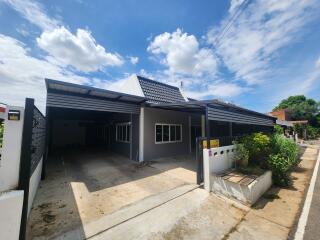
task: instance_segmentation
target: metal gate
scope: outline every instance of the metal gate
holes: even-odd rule
[[[18,189],[24,191],[23,207],[22,211],[20,231],[20,239],[26,239],[26,230],[28,214],[28,209],[29,201],[30,179],[44,155],[45,149],[46,125],[46,121],[44,116],[34,104],[34,99],[27,98],[25,103],[25,107],[23,129],[21,152],[20,163],[20,172]]]

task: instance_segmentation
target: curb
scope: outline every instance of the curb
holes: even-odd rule
[[[309,213],[312,201],[313,195],[314,190],[319,168],[320,162],[320,150],[318,150],[318,155],[315,166],[313,172],[308,190],[304,204],[298,223],[297,229],[294,238],[294,240],[303,240],[304,235],[305,231],[305,226],[306,228]]]

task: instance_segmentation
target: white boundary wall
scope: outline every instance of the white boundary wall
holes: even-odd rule
[[[29,191],[28,208],[28,216],[31,210],[32,204],[33,206],[33,201],[35,197],[37,191],[41,180],[42,167],[43,163],[43,159],[41,159],[32,175],[30,179]]]
[[[205,149],[203,150],[203,154],[204,176],[204,186],[207,191],[210,191],[212,183],[210,183],[210,178],[212,174],[219,174],[233,167],[234,161],[234,156],[236,148],[234,144],[229,146],[221,147],[217,148]]]
[[[217,148],[205,149],[203,151],[204,179],[204,187],[206,191],[211,192],[219,193],[223,195],[231,198],[236,199],[247,205],[251,205],[257,201],[261,195],[262,195],[271,187],[272,183],[272,174],[270,170],[266,172],[248,185],[243,185],[225,180],[218,175],[234,167],[236,148],[235,144],[229,146],[221,147]]]
[[[23,199],[23,191],[10,191],[6,192],[0,193],[0,239],[7,240],[15,240],[19,239],[20,224],[22,211]]]
[[[20,159],[22,138],[24,117],[24,107],[7,106],[6,109],[4,125],[4,130],[3,141],[2,154],[0,162],[0,192],[9,190],[17,188],[19,179],[20,163]],[[9,121],[7,118],[9,110],[20,110],[20,121]]]

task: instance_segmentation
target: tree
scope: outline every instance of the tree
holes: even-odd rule
[[[318,102],[313,99],[307,98],[303,95],[297,95],[295,96],[291,96],[286,99],[282,100],[279,105],[272,110],[287,109],[290,111],[292,119],[295,120],[306,120],[310,121],[310,123],[314,125],[318,125],[317,123],[317,119],[319,115],[320,109],[320,102]]]

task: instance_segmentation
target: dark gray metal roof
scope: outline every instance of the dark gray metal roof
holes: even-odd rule
[[[217,100],[203,100],[201,101],[193,101],[185,102],[167,103],[153,104],[149,104],[150,107],[154,107],[163,109],[190,112],[195,112],[205,114],[206,108],[208,108],[208,120],[224,121],[241,123],[246,124],[251,124],[272,126],[275,122],[276,118],[268,115],[247,109],[237,106],[233,104],[227,103]]]
[[[153,80],[139,76],[137,76],[141,87],[144,94],[146,98],[149,103],[166,103],[181,102],[185,102],[185,100],[182,95],[179,89],[179,88],[172,86]]]
[[[62,93],[72,95],[78,95],[76,96],[95,98],[110,100],[115,100],[125,102],[136,103],[140,103],[145,101],[146,99],[144,97],[133,95],[107,90],[76,84],[60,81],[49,79],[45,79],[48,94],[49,93]]]

